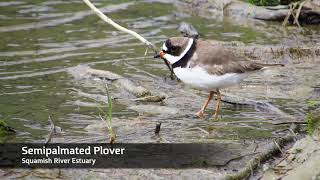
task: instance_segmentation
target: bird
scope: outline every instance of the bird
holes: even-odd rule
[[[204,113],[207,107],[214,96],[216,96],[216,105],[215,107],[214,118],[218,118],[221,107],[221,94],[220,90],[226,88],[239,84],[246,77],[253,72],[260,71],[270,66],[285,66],[282,64],[265,64],[252,61],[244,57],[238,57],[235,53],[220,45],[214,45],[208,41],[198,39],[190,37],[172,37],[163,42],[162,49],[155,57],[155,58],[159,57],[165,60],[172,68],[175,75],[184,83],[192,87],[209,93],[208,98],[204,103],[201,108],[196,114],[200,118],[204,117]]]

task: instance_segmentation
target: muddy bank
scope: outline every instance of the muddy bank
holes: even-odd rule
[[[275,166],[271,166],[271,168],[266,169],[262,177],[263,180],[272,179],[278,179],[280,178],[286,180],[290,180],[313,179],[318,179],[320,176],[320,151],[319,134],[317,135],[308,136],[296,142],[292,148],[285,152],[285,157],[278,162]]]
[[[320,102],[319,89],[315,86],[314,90],[309,97],[307,101],[308,106],[307,114],[305,117],[307,124],[305,127],[305,129],[308,134],[299,140],[298,136],[294,137],[297,141],[293,145],[293,146],[286,151],[283,151],[280,156],[274,157],[274,160],[271,160],[264,164],[255,177],[263,180],[274,179],[296,180],[305,179],[319,179],[320,177],[320,139]]]
[[[320,177],[320,130],[320,124],[318,124],[315,131],[311,135],[307,135],[306,137],[299,140],[293,145],[294,146],[282,154],[281,158],[276,159],[274,162],[270,162],[264,165],[263,173],[260,177],[264,180],[273,179],[296,180],[305,179],[319,179]],[[320,110],[317,113],[318,122],[320,119],[320,115],[319,117]]]

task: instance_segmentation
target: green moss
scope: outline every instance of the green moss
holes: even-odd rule
[[[320,112],[319,110],[317,111],[308,113],[306,117],[307,125],[307,131],[310,135],[311,134],[317,129],[319,129],[320,125]]]
[[[278,0],[247,0],[249,3],[254,5],[261,6],[275,6],[280,4],[280,1]]]

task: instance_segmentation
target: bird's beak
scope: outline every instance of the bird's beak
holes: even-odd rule
[[[171,66],[169,61],[164,58],[164,55],[167,54],[163,51],[160,51],[158,55],[157,53],[154,57],[155,58],[160,58],[164,60],[164,62],[167,66],[171,73],[171,79],[173,80],[174,79],[174,75],[173,68]]]
[[[164,51],[160,51],[158,55],[157,53],[154,57],[155,58],[164,58],[162,57],[166,54],[165,53]]]

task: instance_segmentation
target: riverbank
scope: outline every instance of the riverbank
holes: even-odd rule
[[[280,161],[273,166],[267,169],[263,174],[261,178],[262,180],[277,179],[290,180],[313,179],[320,179],[320,134],[318,129],[314,134],[308,135],[304,138],[299,140],[294,144],[292,148],[285,152],[285,157],[280,159]]]

